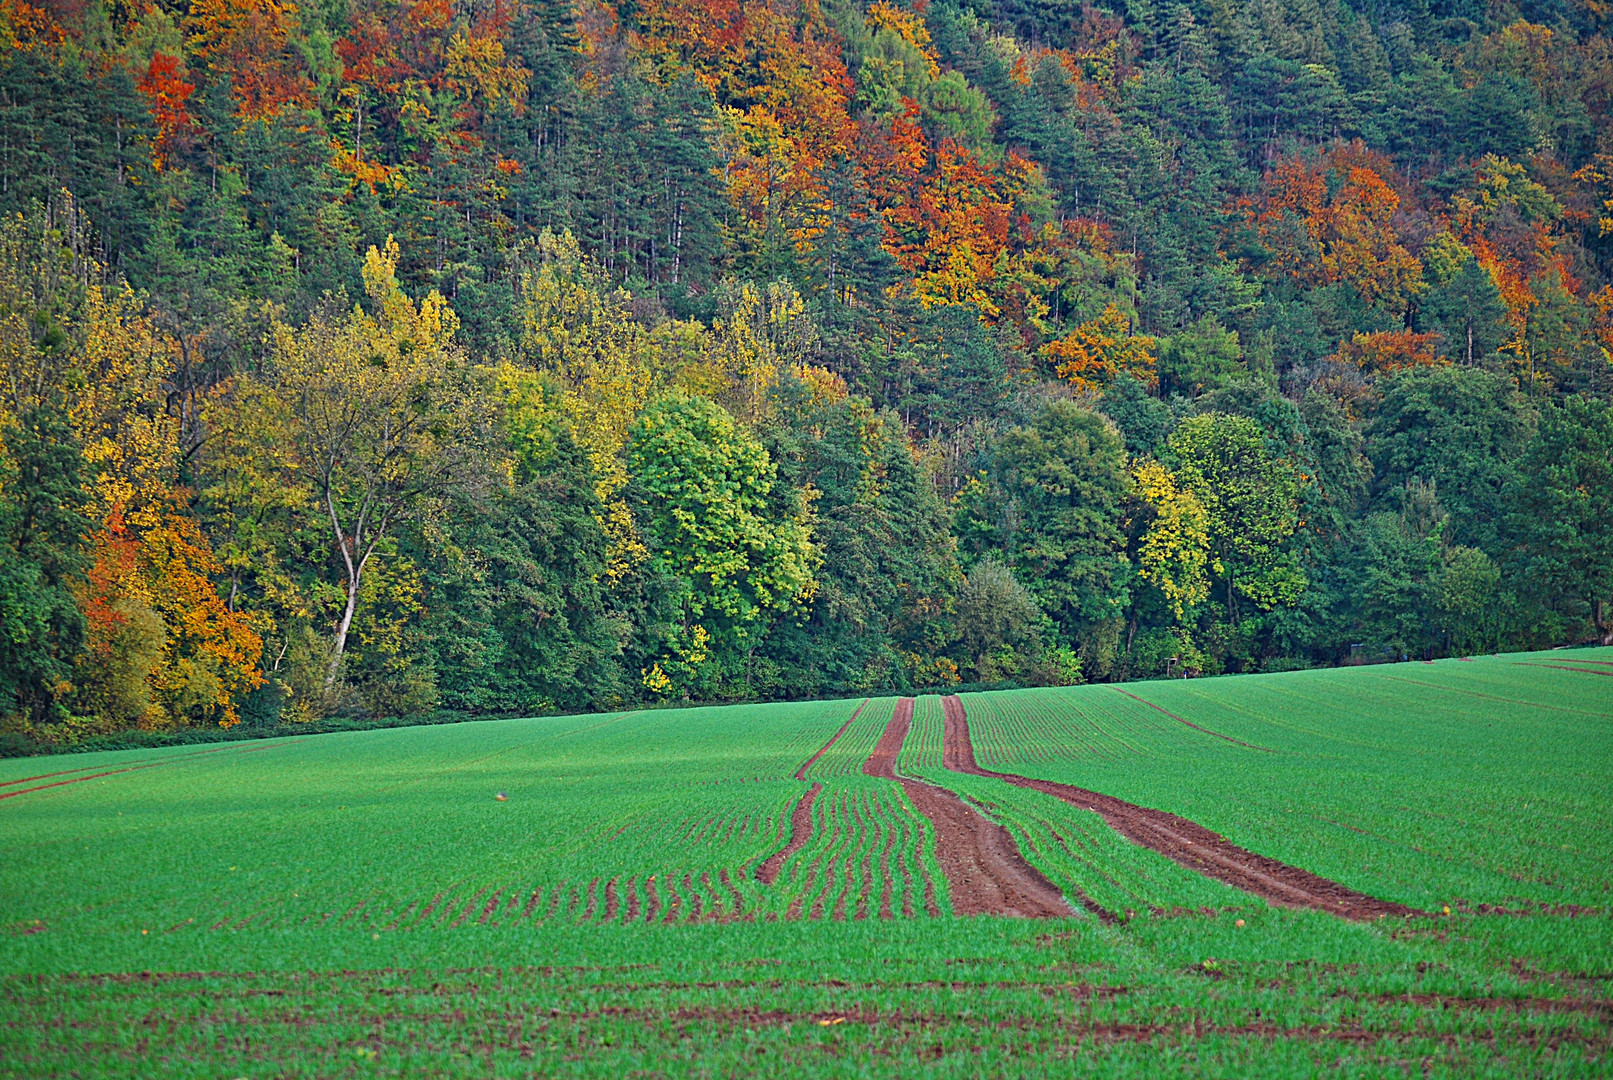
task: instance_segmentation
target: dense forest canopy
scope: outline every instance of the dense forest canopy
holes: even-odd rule
[[[621,0],[0,0],[0,714],[11,731],[58,742],[116,730],[450,710],[511,714],[668,700],[811,696],[974,683],[1059,683],[1292,667],[1613,639],[1613,43],[1608,6],[1588,0],[1109,0]]]

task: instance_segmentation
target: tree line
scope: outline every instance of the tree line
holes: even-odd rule
[[[0,726],[58,744],[121,730],[465,711],[483,714],[1223,673],[1613,640],[1613,288],[1613,42],[1600,5],[1267,1],[1113,5],[1015,0],[638,0],[633,5],[549,0],[193,0],[121,4],[0,1]]]

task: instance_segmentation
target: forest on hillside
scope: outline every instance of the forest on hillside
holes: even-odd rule
[[[665,701],[789,698],[967,684],[1049,684],[1267,670],[1613,640],[1613,9],[1595,0],[619,0],[0,0],[0,729],[55,744],[115,731],[431,713],[526,714]]]

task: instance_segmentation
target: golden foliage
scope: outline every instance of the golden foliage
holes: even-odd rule
[[[1077,325],[1063,337],[1042,346],[1042,355],[1053,364],[1057,375],[1079,389],[1088,390],[1100,389],[1123,374],[1151,384],[1156,380],[1156,341],[1152,336],[1131,334],[1130,320],[1113,304],[1109,304],[1097,318]]]
[[[1179,623],[1187,611],[1208,598],[1208,572],[1212,567],[1209,555],[1209,518],[1202,504],[1191,489],[1179,483],[1165,467],[1153,459],[1142,459],[1131,467],[1136,497],[1152,511],[1152,517],[1137,545],[1138,576],[1161,591]],[[1222,568],[1216,563],[1212,568],[1219,574]]]

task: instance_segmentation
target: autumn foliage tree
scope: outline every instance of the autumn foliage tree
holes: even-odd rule
[[[314,103],[314,88],[291,36],[299,13],[296,4],[279,0],[194,0],[186,22],[187,50],[214,78],[228,80],[241,119],[260,120],[274,117],[287,108],[308,108]]]
[[[33,706],[31,716],[106,726],[160,727],[201,720],[233,725],[240,697],[263,681],[257,665],[262,643],[247,621],[220,600],[213,578],[217,566],[210,543],[187,512],[178,472],[182,453],[176,425],[159,406],[175,344],[153,325],[130,290],[105,280],[104,269],[76,244],[84,223],[70,199],[50,211],[8,222],[0,233],[0,337],[4,337],[6,397],[0,404],[0,425],[38,427],[51,412],[64,419],[50,439],[61,447],[49,481],[31,452],[16,460],[63,501],[61,513],[82,512],[90,523],[82,553],[43,570],[48,587],[71,587],[83,617],[83,652],[74,657],[72,670],[48,685],[54,707]],[[53,636],[58,648],[74,633],[59,615]],[[69,498],[65,484],[76,475],[79,491]]]
[[[0,304],[0,609],[0,707],[22,731],[57,740],[123,727],[479,711],[612,707],[661,697],[900,692],[972,675],[1024,682],[1105,677],[1335,662],[1346,637],[1398,653],[1559,644],[1599,632],[1585,586],[1589,522],[1534,439],[1575,448],[1566,402],[1613,393],[1613,202],[1607,25],[1585,4],[1522,19],[1506,5],[1411,21],[1241,0],[1213,9],[805,0],[642,0],[635,3],[205,0],[184,6],[0,0],[0,212],[8,223]],[[751,564],[747,543],[799,527],[801,602],[716,617],[709,574],[670,557],[656,506],[711,493],[711,476],[743,476],[768,504],[725,534],[702,533],[699,565]],[[668,463],[645,449],[675,429],[726,442]],[[1552,530],[1528,525],[1518,508],[1561,488]]]
[[[242,405],[277,418],[291,456],[285,463],[295,477],[308,477],[316,515],[323,520],[339,597],[333,607],[325,688],[336,689],[368,570],[401,522],[430,513],[437,499],[478,482],[480,457],[489,443],[488,412],[476,374],[454,340],[458,319],[439,294],[429,294],[417,305],[401,291],[395,275],[400,249],[390,240],[384,249],[370,248],[363,272],[369,306],[314,317],[302,328],[276,327],[273,381],[254,382],[246,388]]]
[[[1292,277],[1308,285],[1343,283],[1352,287],[1368,305],[1380,305],[1399,313],[1421,289],[1421,264],[1400,242],[1393,220],[1401,197],[1372,166],[1387,168],[1389,164],[1350,147],[1309,160],[1295,156],[1279,163],[1264,176],[1258,196],[1239,201],[1243,216],[1264,250],[1264,272]]]

